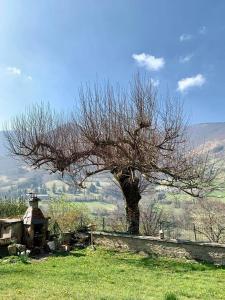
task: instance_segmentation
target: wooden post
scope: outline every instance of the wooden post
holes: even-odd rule
[[[195,224],[193,224],[194,237],[195,241],[197,241],[197,237]]]
[[[105,231],[105,217],[103,217],[102,222],[102,231]]]

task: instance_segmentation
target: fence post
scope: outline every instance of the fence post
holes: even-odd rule
[[[102,220],[102,231],[105,231],[105,217],[103,217]]]
[[[197,241],[197,237],[195,224],[193,224],[194,237],[195,241]]]
[[[160,220],[159,226],[159,230],[163,230],[162,226],[162,222]]]

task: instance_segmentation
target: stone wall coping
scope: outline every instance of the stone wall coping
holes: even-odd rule
[[[110,237],[127,238],[139,240],[154,241],[161,243],[181,244],[200,246],[206,247],[219,248],[225,248],[225,244],[221,244],[212,242],[198,242],[186,240],[168,239],[160,239],[159,237],[135,235],[132,235],[120,233],[113,233],[97,231],[92,231],[92,233],[93,235]]]
[[[21,218],[2,218],[1,220],[0,218],[0,223],[5,223],[9,224],[16,223],[22,223],[22,222]]]

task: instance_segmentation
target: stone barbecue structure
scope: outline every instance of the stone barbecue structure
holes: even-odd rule
[[[16,218],[18,219],[0,219],[0,247],[8,245],[13,242],[19,244],[23,244],[29,249],[37,247],[42,248],[46,245],[48,237],[48,222],[49,218],[45,218],[41,210],[38,206],[38,202],[41,200],[35,195],[33,193],[31,199],[29,202],[30,205],[24,215],[22,219]]]
[[[39,247],[41,248],[45,246],[48,236],[48,218],[45,218],[41,210],[38,206],[38,202],[41,200],[34,195],[29,202],[30,206],[23,217],[23,236],[22,241],[29,249],[35,247]]]

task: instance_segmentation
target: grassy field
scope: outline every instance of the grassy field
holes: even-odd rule
[[[86,299],[91,300],[102,299],[116,299],[132,300],[153,299],[157,300],[164,299],[172,300],[179,299],[217,299],[225,299],[225,291],[224,287],[225,277],[225,269],[208,265],[162,258],[150,258],[135,254],[107,251],[99,248],[95,251],[90,248],[73,252],[69,255],[59,255],[42,260],[32,262],[27,264],[22,262],[17,259],[4,259],[0,260],[0,299]]]
[[[113,211],[115,209],[115,205],[108,203],[97,201],[88,202],[80,201],[74,201],[75,204],[83,205],[89,209],[91,213],[94,212],[99,209],[100,210]],[[42,201],[40,205],[40,206],[44,211],[48,211],[48,209],[49,201],[43,200]]]
[[[94,212],[99,209],[99,210],[103,210],[112,211],[116,208],[114,204],[108,203],[97,201],[87,202],[77,201],[76,203],[82,204],[83,203],[89,208],[91,212]]]

